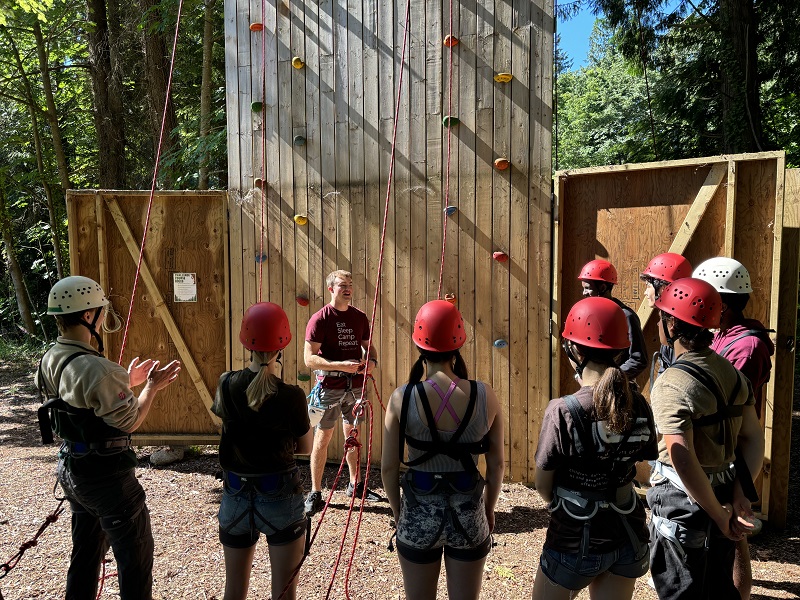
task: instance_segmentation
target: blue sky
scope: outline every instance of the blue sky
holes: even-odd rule
[[[583,8],[577,15],[566,21],[559,20],[557,24],[557,32],[561,38],[561,48],[573,61],[573,69],[578,69],[586,64],[586,59],[589,48],[589,38],[596,18],[589,9]],[[681,0],[669,0],[664,9],[668,11],[674,10]]]
[[[589,48],[589,37],[592,31],[594,23],[596,17],[589,10],[583,9],[579,14],[566,21],[559,20],[557,24],[557,33],[560,34],[561,48],[567,56],[571,58],[573,62],[573,69],[577,69],[586,64],[586,58]]]

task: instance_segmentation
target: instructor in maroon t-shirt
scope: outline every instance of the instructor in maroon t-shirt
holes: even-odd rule
[[[326,280],[327,288],[331,295],[331,301],[311,317],[306,329],[304,356],[306,366],[316,372],[317,384],[312,392],[312,403],[323,408],[325,412],[316,428],[310,463],[312,483],[312,489],[305,501],[306,512],[310,515],[320,511],[324,506],[321,490],[322,477],[327,455],[327,449],[336,423],[341,415],[345,439],[349,436],[354,422],[353,408],[361,396],[364,373],[369,374],[377,367],[377,355],[374,345],[370,350],[369,359],[365,360],[369,339],[370,323],[365,313],[351,306],[353,285],[351,272],[338,270],[329,274]],[[349,474],[348,496],[364,497],[363,482],[359,482],[357,451],[349,451],[347,455]],[[365,498],[370,501],[384,500],[377,494],[368,489]]]

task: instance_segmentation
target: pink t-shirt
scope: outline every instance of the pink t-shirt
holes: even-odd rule
[[[370,323],[365,313],[354,307],[350,306],[344,311],[337,310],[331,304],[327,304],[312,316],[307,325],[305,340],[321,344],[318,355],[330,361],[361,360],[362,356],[362,343],[369,339]],[[346,382],[343,378],[339,382],[326,378],[324,387],[346,387]],[[362,375],[355,375],[352,381],[353,387],[361,387],[363,380]]]

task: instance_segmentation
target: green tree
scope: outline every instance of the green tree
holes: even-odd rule
[[[575,71],[557,70],[557,142],[556,169],[568,169],[599,165],[653,160],[655,156],[651,134],[646,88],[643,76],[618,50],[614,33],[603,20],[598,20],[592,32],[587,66]]]

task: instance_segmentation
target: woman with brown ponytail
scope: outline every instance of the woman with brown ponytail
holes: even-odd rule
[[[550,503],[551,518],[533,589],[533,599],[565,600],[588,585],[591,599],[631,599],[635,580],[647,572],[649,539],[644,508],[633,488],[636,462],[657,458],[657,444],[653,415],[646,401],[617,366],[618,354],[629,346],[627,321],[621,308],[611,300],[597,297],[584,299],[575,304],[568,315],[562,335],[564,349],[581,387],[576,393],[552,401],[546,410],[536,454],[536,488],[542,498]]]
[[[223,493],[219,514],[219,538],[224,550],[226,577],[224,600],[244,600],[247,596],[256,543],[261,532],[265,534],[269,550],[272,598],[296,599],[297,569],[304,553],[307,524],[300,475],[294,459],[295,453],[306,454],[312,450],[313,435],[308,416],[305,394],[300,388],[282,382],[280,360],[281,352],[292,340],[288,317],[278,304],[261,302],[251,306],[244,314],[239,340],[251,353],[251,364],[244,370],[222,373],[212,409],[223,421],[219,455],[224,476]]]

